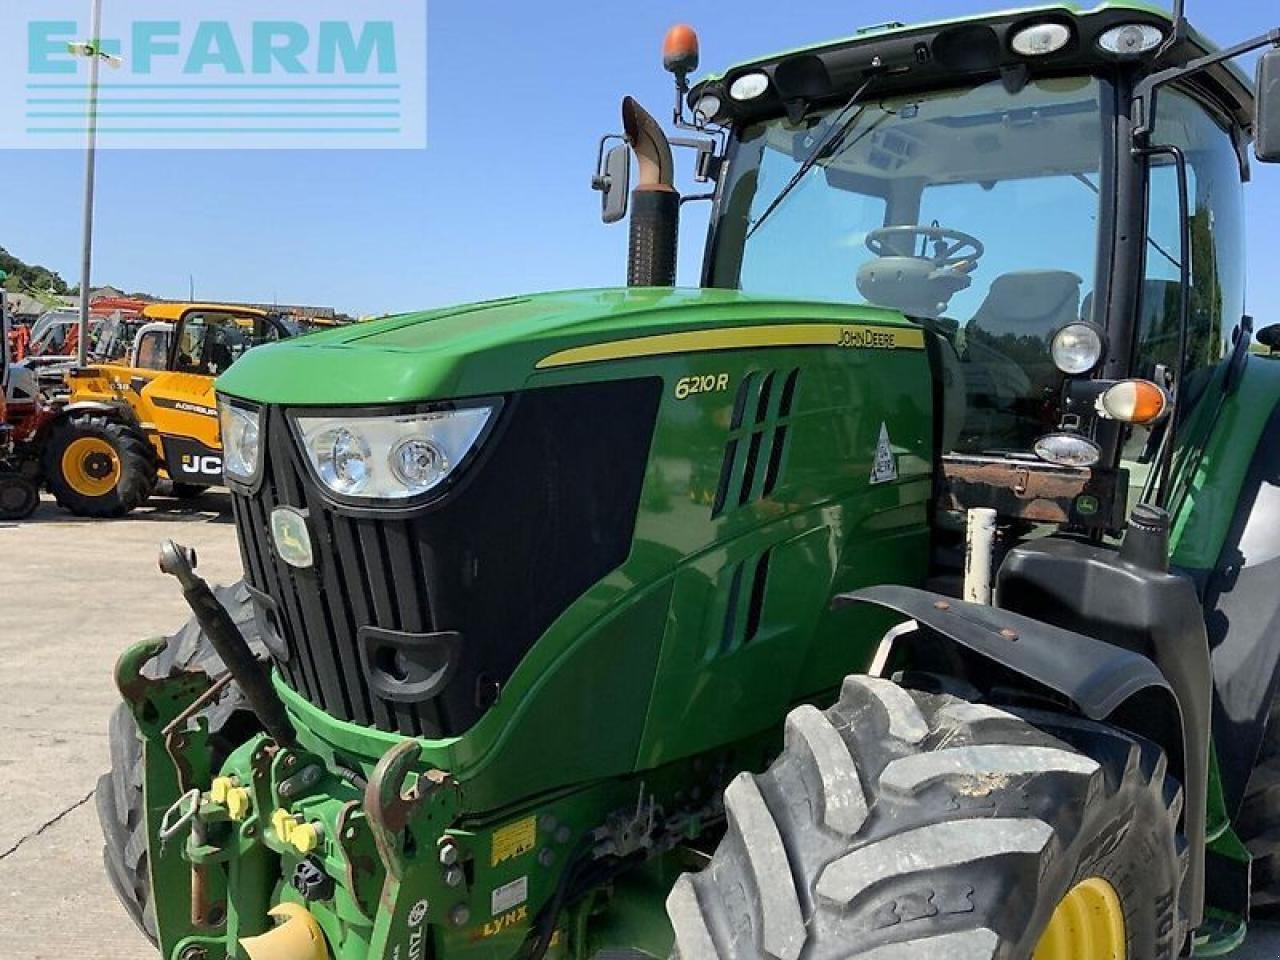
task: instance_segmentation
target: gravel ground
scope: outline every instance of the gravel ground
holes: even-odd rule
[[[29,522],[0,526],[0,775],[0,907],[0,957],[4,960],[154,960],[155,954],[117,904],[101,869],[101,839],[89,792],[108,763],[106,722],[118,699],[110,677],[118,652],[137,639],[170,631],[189,617],[175,582],[159,573],[155,562],[160,542],[171,537],[198,550],[201,574],[213,584],[239,578],[239,561],[226,495],[216,491],[191,504],[157,498],[149,508],[121,521],[85,521],[69,517],[47,501]],[[1280,928],[1257,928],[1233,960],[1280,960]]]

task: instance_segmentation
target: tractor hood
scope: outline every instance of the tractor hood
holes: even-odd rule
[[[751,346],[753,329],[798,325],[783,341],[801,343],[838,345],[826,323],[902,328],[904,337],[921,335],[898,313],[868,306],[768,299],[725,290],[620,288],[539,294],[392,317],[302,337],[250,351],[216,383],[219,392],[260,403],[333,406],[431,401],[506,393],[543,383],[565,382],[565,371],[578,371],[571,379],[591,379],[581,369],[595,360],[646,355],[641,338],[665,337],[664,352],[733,348],[734,342],[697,336],[733,328]]]

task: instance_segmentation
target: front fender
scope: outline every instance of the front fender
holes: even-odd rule
[[[838,596],[833,605],[869,604],[894,611],[915,621],[919,628],[1027,681],[1028,692],[1058,694],[1089,720],[1109,723],[1157,743],[1169,757],[1171,768],[1181,779],[1185,794],[1184,825],[1190,857],[1188,897],[1194,921],[1198,923],[1203,902],[1208,778],[1208,720],[1206,706],[1193,690],[1184,690],[1176,672],[1172,684],[1153,660],[1138,652],[998,607],[967,603],[939,594],[909,587],[884,585]],[[966,678],[981,686],[982,677],[976,674]]]

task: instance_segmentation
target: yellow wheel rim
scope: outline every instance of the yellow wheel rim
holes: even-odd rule
[[[72,441],[65,450],[61,459],[62,474],[68,484],[77,494],[87,497],[100,497],[108,495],[116,488],[121,476],[121,464],[118,454],[110,443],[98,437],[81,437]]]
[[[1102,878],[1090,878],[1075,886],[1059,903],[1034,952],[1033,960],[1126,960],[1127,952],[1125,920],[1120,898],[1112,884]]]

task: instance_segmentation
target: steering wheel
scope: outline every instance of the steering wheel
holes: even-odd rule
[[[937,268],[954,268],[960,265],[977,261],[986,252],[983,243],[975,237],[962,231],[931,225],[896,225],[875,229],[868,234],[865,241],[868,249],[878,257],[893,256],[908,256],[929,261]],[[915,240],[918,236],[933,244],[933,254],[898,253],[903,247],[902,240],[912,238],[911,249],[916,249]]]

